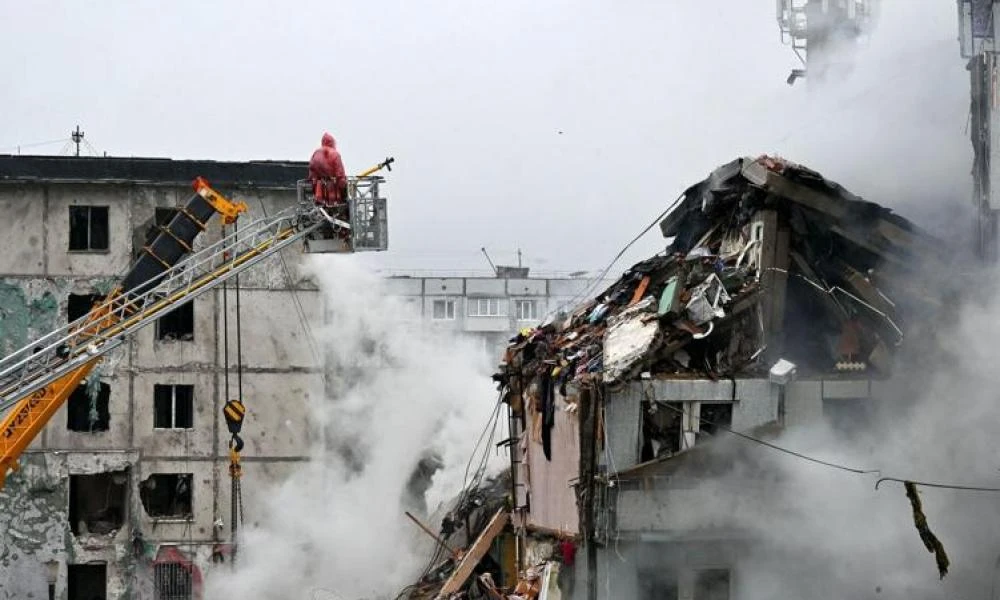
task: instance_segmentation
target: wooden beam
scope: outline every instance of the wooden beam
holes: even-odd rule
[[[509,522],[509,514],[502,507],[492,518],[476,540],[472,544],[465,553],[455,570],[442,587],[436,598],[442,600],[461,589],[475,568],[486,554],[491,544]]]

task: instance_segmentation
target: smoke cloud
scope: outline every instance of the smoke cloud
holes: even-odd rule
[[[312,449],[313,459],[281,484],[257,496],[264,501],[253,508],[258,525],[242,532],[236,573],[230,574],[224,567],[209,574],[207,598],[285,599],[306,598],[319,591],[345,598],[390,598],[419,575],[429,555],[427,539],[402,513],[417,504],[407,491],[410,478],[422,457],[436,455],[442,465],[426,493],[427,507],[432,511],[462,490],[464,471],[477,438],[490,416],[496,397],[482,348],[448,333],[432,331],[421,325],[412,307],[384,294],[382,281],[341,257],[311,257],[307,265],[325,295],[329,322],[316,335],[326,352],[330,382],[327,396],[311,408],[317,432]]]
[[[992,302],[963,309],[940,348],[918,348],[897,373],[897,382],[869,406],[871,410],[835,428],[828,417],[806,426],[791,427],[775,440],[779,445],[823,460],[879,473],[857,474],[822,466],[722,433],[712,442],[710,462],[730,467],[724,477],[706,477],[701,467],[679,469],[677,479],[697,484],[668,494],[664,520],[681,531],[718,530],[732,533],[729,551],[739,547],[735,577],[740,600],[762,600],[768,598],[996,598],[1000,561],[1000,497],[995,493],[918,487],[928,523],[946,549],[952,565],[949,574],[940,581],[933,556],[926,551],[915,528],[910,505],[899,482],[885,481],[875,490],[875,482],[883,476],[922,481],[1000,488],[1000,459],[996,446],[996,427],[1000,414],[996,397],[1000,376],[991,360],[991,340],[1000,334],[1000,309]]]
[[[1000,333],[1000,309],[995,272],[970,277],[966,288],[979,287],[962,306],[947,306],[935,326],[942,331],[937,343],[908,347],[885,394],[845,427],[832,427],[830,419],[785,430],[774,442],[822,460],[882,473],[856,474],[821,466],[721,433],[710,451],[712,461],[729,467],[726,476],[709,477],[699,468],[681,469],[677,479],[695,483],[669,493],[664,520],[683,531],[718,530],[732,534],[727,551],[736,567],[734,589],[739,600],[786,598],[873,598],[885,599],[998,598],[1000,590],[1000,495],[992,493],[918,487],[928,523],[949,554],[952,569],[942,581],[918,534],[902,485],[891,481],[874,486],[880,476],[1000,488],[1000,465],[995,434],[1000,412],[996,391],[1000,382],[992,343]],[[789,93],[778,105],[760,109],[761,119],[742,128],[738,136],[764,144],[748,152],[770,151],[814,168],[866,198],[887,205],[943,237],[958,252],[968,247],[972,231],[971,176],[972,154],[968,131],[969,81],[958,46],[954,3],[896,1],[884,1],[880,18],[868,44],[858,49],[854,70],[845,78]],[[612,559],[608,587],[650,557],[624,550],[621,559]],[[953,266],[956,273],[976,270],[959,261]],[[761,132],[761,123],[769,123],[775,134]]]

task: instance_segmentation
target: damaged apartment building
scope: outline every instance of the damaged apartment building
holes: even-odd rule
[[[711,505],[724,512],[737,510],[738,494],[723,502],[701,484],[733,468],[705,458],[706,441],[730,431],[765,438],[779,431],[821,422],[846,431],[862,428],[892,378],[894,362],[908,340],[934,335],[923,318],[945,302],[943,276],[950,259],[940,243],[888,209],[861,199],[805,167],[767,156],[734,160],[687,190],[678,204],[659,224],[669,243],[666,251],[629,268],[621,278],[591,300],[521,332],[512,339],[496,378],[510,410],[509,526],[501,533],[482,528],[498,548],[487,554],[478,572],[491,572],[490,565],[517,564],[501,587],[471,577],[463,592],[449,587],[439,597],[726,600],[737,597],[751,559],[768,550],[755,545],[754,534],[730,526],[725,516],[693,524],[684,511]],[[512,548],[504,545],[504,535],[515,538]]]
[[[139,598],[198,599],[205,569],[230,562],[231,491],[227,447],[229,436],[221,410],[225,399],[226,322],[230,371],[241,361],[243,398],[248,410],[244,450],[245,504],[255,506],[254,496],[267,482],[281,479],[307,457],[310,433],[306,406],[323,391],[323,374],[306,341],[306,324],[319,322],[323,305],[318,289],[299,273],[300,249],[291,247],[280,260],[270,259],[239,277],[242,338],[241,356],[237,356],[235,321],[231,315],[236,303],[235,286],[215,290],[167,314],[112,352],[51,420],[0,493],[0,598],[80,600]],[[130,158],[0,156],[0,205],[5,216],[4,249],[0,259],[0,351],[5,354],[82,315],[109,292],[143,246],[152,227],[166,222],[191,192],[191,182],[198,175],[249,205],[247,219],[260,218],[296,201],[296,181],[306,175],[305,163],[184,161]],[[217,223],[201,235],[198,245],[220,239]]]

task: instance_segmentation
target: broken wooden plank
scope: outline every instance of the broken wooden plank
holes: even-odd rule
[[[509,521],[509,514],[502,508],[495,514],[481,533],[464,554],[459,564],[438,593],[437,599],[442,600],[448,596],[460,590],[489,549],[492,543]]]

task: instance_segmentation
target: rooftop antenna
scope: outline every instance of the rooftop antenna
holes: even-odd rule
[[[481,250],[493,271],[495,275],[498,275],[498,271],[495,265],[488,254],[486,248],[482,246]]]
[[[518,264],[518,268],[522,268],[522,252],[520,248],[518,246],[517,252]]]
[[[71,137],[76,147],[75,156],[80,157],[80,146],[81,142],[83,142],[85,134],[84,132],[80,130],[80,126],[77,124],[75,131],[71,132]]]

